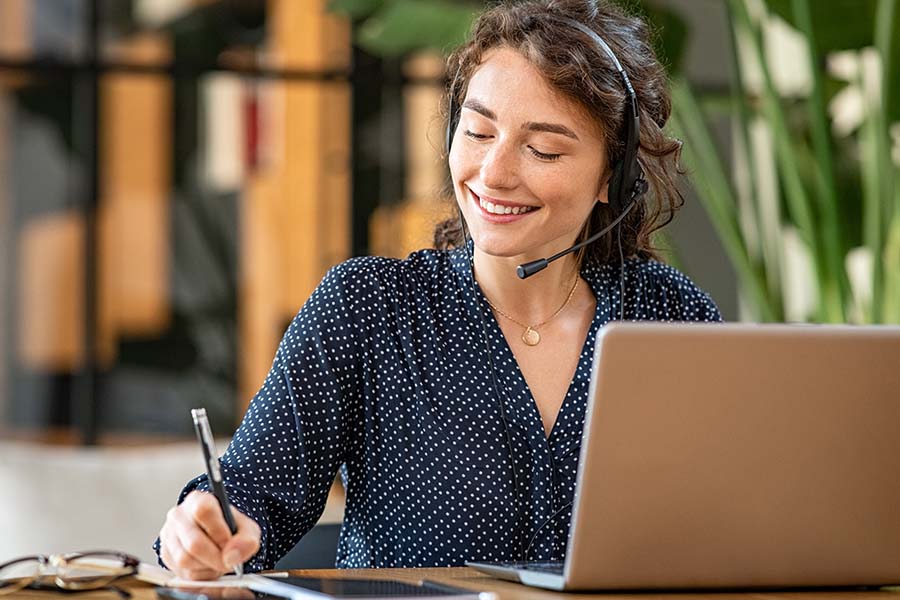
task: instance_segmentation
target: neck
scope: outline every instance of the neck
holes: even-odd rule
[[[552,263],[544,270],[524,280],[519,278],[516,273],[516,267],[526,261],[519,257],[498,257],[485,254],[476,247],[474,251],[475,276],[482,290],[489,300],[504,312],[527,324],[538,323],[550,317],[566,300],[578,275],[575,257],[570,254]]]

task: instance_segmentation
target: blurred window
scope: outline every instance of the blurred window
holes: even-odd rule
[[[351,202],[357,163],[363,185],[380,179],[379,148],[366,151],[370,161],[351,151],[351,136],[372,137],[370,118],[353,92],[382,94],[382,62],[375,58],[365,86],[356,87],[351,72],[351,23],[326,11],[326,0],[3,0],[0,4],[0,435],[79,443],[155,441],[191,435],[190,407],[206,406],[217,434],[230,435],[267,371],[284,329],[330,265],[370,249],[367,223],[382,199],[371,195]]]

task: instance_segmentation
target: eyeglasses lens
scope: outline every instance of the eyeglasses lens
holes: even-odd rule
[[[10,594],[26,587],[39,578],[43,572],[43,563],[36,557],[31,557],[14,561],[0,565],[0,596]]]
[[[134,573],[134,568],[126,563],[124,557],[112,554],[97,553],[80,555],[65,560],[58,571],[56,579],[59,586],[67,589],[78,590],[104,587],[119,578]]]

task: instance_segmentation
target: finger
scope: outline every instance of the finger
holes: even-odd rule
[[[215,580],[222,574],[208,569],[188,569],[177,572],[182,579],[201,581]]]
[[[175,567],[174,559],[168,551],[169,546],[168,539],[170,534],[167,528],[168,521],[166,521],[159,532],[160,546],[160,558],[166,567],[172,569]]]
[[[227,569],[221,560],[222,549],[211,540],[203,529],[199,527],[186,511],[175,510],[172,517],[173,525],[173,533],[186,553],[204,568],[208,568],[220,572],[225,572]]]
[[[193,491],[185,500],[183,504],[194,521],[221,550],[230,539],[231,533],[223,516],[219,503],[212,494],[198,491]]]
[[[259,526],[256,522],[239,511],[234,511],[236,524],[238,528],[237,532],[226,545],[222,552],[223,563],[231,568],[247,561],[258,552],[260,545],[261,532]]]
[[[161,550],[160,555],[165,565],[171,570],[180,576],[191,570],[192,560],[182,546],[177,537],[172,530],[171,524],[171,520],[168,520],[161,531],[160,537],[161,541]]]
[[[236,526],[237,524],[238,530],[237,535],[241,535],[259,542],[261,535],[260,527],[256,521],[239,511],[234,511]]]
[[[168,552],[172,559],[170,567],[179,577],[187,579],[198,580],[210,580],[218,578],[222,573],[203,566],[190,556],[175,535],[172,534]]]
[[[180,576],[195,579],[215,579],[224,571],[216,571],[202,565],[184,547],[177,535],[179,507],[174,507],[169,511],[166,521],[160,531],[160,556],[164,564],[171,570]]]
[[[175,507],[168,512],[167,520],[160,531],[160,556],[166,567],[175,572],[179,572],[194,564],[190,556],[184,549],[175,532],[174,515]]]
[[[250,590],[243,588],[230,587],[232,588],[217,588],[217,590],[221,595],[224,600],[254,600],[256,597],[255,593]]]
[[[226,588],[224,597],[229,600],[252,600],[257,597],[254,593],[249,590],[240,588]]]
[[[163,543],[164,560],[170,569],[180,574],[192,569],[205,568],[195,560],[184,548],[177,536],[172,527],[167,526],[167,531],[166,538]]]

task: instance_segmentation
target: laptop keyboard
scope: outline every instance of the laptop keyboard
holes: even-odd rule
[[[527,562],[509,562],[499,563],[498,566],[521,570],[534,571],[559,575],[563,575],[565,562],[555,561],[550,562],[534,561]]]

